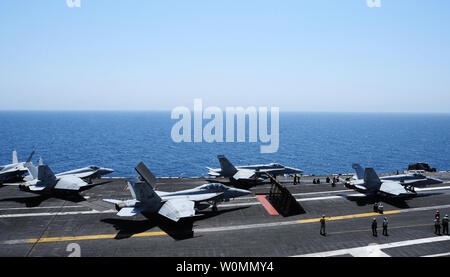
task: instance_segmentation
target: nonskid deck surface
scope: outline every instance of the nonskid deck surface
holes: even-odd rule
[[[79,244],[81,256],[217,256],[356,256],[450,256],[450,236],[434,236],[433,216],[436,209],[440,210],[442,216],[450,211],[450,174],[437,174],[445,183],[430,186],[424,190],[429,195],[405,201],[391,201],[383,202],[385,213],[381,215],[372,212],[373,202],[340,184],[332,188],[330,184],[312,184],[313,177],[303,177],[301,184],[293,185],[290,178],[280,178],[282,182],[291,192],[307,213],[293,216],[270,215],[255,195],[269,192],[270,184],[251,188],[253,194],[220,204],[218,213],[207,210],[193,220],[183,220],[176,224],[159,217],[146,218],[142,215],[129,218],[118,217],[113,206],[101,200],[106,198],[127,199],[131,196],[123,179],[107,178],[96,181],[99,185],[81,193],[87,200],[47,198],[20,191],[13,187],[0,187],[0,256],[67,256],[71,254],[70,243]],[[158,179],[158,190],[169,191],[191,188],[206,183],[203,178],[181,179]],[[318,220],[324,214],[327,218],[327,236],[320,236]],[[385,215],[389,220],[389,236],[383,236],[381,230],[382,220]],[[371,222],[374,217],[378,220],[378,237],[372,237]]]

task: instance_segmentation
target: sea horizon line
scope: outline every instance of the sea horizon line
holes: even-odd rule
[[[55,112],[62,113],[66,112],[71,113],[71,112],[78,113],[76,112],[85,113],[93,112],[104,113],[154,113],[171,113],[171,110],[147,110],[141,109],[137,110],[103,109],[94,110],[88,109],[85,110],[81,109],[60,110],[54,109],[37,110],[21,109],[1,110],[0,108],[0,113],[19,112],[29,112],[38,113]],[[283,113],[313,114],[385,114],[406,115],[410,114],[419,115],[450,115],[450,111],[448,112],[436,112],[408,111],[306,111],[284,110],[280,110],[280,114]]]

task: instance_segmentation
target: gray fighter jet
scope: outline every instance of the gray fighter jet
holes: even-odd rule
[[[5,185],[12,186],[18,186],[20,190],[37,193],[47,194],[52,193],[58,190],[71,191],[79,191],[83,187],[90,185],[85,182],[80,178],[73,175],[67,175],[59,177],[56,176],[47,165],[39,165],[36,169],[37,177],[31,180],[20,183],[15,183],[7,184]]]
[[[31,164],[31,160],[33,155],[35,152],[33,151],[25,162],[19,162],[18,159],[16,150],[15,149],[12,153],[12,164],[1,166],[0,167],[0,184],[7,183],[15,182],[23,180],[24,175],[28,172],[28,168],[27,170],[26,164]]]
[[[209,172],[207,173],[211,176],[220,177],[226,177],[238,181],[246,181],[261,182],[268,177],[266,173],[268,173],[275,177],[280,175],[289,174],[294,174],[303,173],[303,171],[299,169],[294,168],[275,163],[255,165],[239,166],[235,166],[223,155],[217,155],[221,168],[208,168]]]
[[[403,174],[386,176],[380,177],[381,180],[386,181],[395,181],[400,182],[401,185],[408,187],[423,187],[429,185],[436,184],[440,184],[444,182],[439,179],[425,176],[425,175],[418,173],[412,173],[410,174]],[[356,176],[353,178],[360,180],[364,179],[364,175],[365,169],[361,165],[357,164],[353,164],[352,167],[356,172]]]
[[[129,200],[124,200],[104,199],[105,202],[113,203],[118,211],[117,216],[133,216],[140,213],[147,214],[153,214],[157,213],[177,223],[181,219],[196,216],[196,212],[212,206],[213,210],[217,210],[217,203],[229,201],[231,199],[249,194],[249,191],[240,189],[230,188],[222,184],[207,184],[191,189],[173,192],[155,191],[152,186],[156,179],[149,169],[142,163],[142,162],[135,168],[143,180],[143,182],[136,178],[132,179],[127,179],[133,199]]]
[[[39,158],[39,164],[37,167],[30,163],[26,163],[25,166],[31,174],[25,177],[24,182],[5,184],[9,186],[18,186],[20,190],[44,194],[48,194],[59,191],[68,192],[77,192],[83,189],[82,188],[90,186],[90,182],[86,182],[84,179],[92,180],[92,178],[113,172],[113,170],[94,166],[60,173],[55,175],[52,171],[49,166],[44,164],[42,158]]]
[[[55,175],[58,177],[69,175],[72,175],[85,180],[89,183],[92,183],[93,178],[94,179],[98,179],[105,175],[113,173],[114,171],[113,169],[100,167],[98,166],[92,165],[90,166],[78,169],[68,171],[57,174]]]
[[[413,197],[417,195],[415,191],[409,187],[403,186],[399,181],[385,180],[380,179],[376,173],[373,168],[366,168],[364,171],[363,179],[354,179],[345,183],[346,187],[353,189],[367,196],[375,196],[405,198]]]
[[[114,169],[105,168],[93,165],[94,166],[90,166],[82,168],[72,170],[59,173],[55,175],[58,178],[65,176],[72,176],[83,179],[85,181],[89,184],[91,184],[93,179],[97,179],[103,176],[114,172]],[[38,177],[37,171],[37,167],[32,164],[25,164],[31,175],[25,177],[25,181],[31,181]],[[39,158],[39,165],[43,165],[43,161],[42,158]]]

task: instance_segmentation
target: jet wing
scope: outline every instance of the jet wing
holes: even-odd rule
[[[444,182],[441,180],[440,179],[427,177],[426,179],[415,179],[405,180],[400,184],[405,185],[409,185],[421,187],[421,186],[425,186],[433,184],[440,184]]]
[[[397,196],[404,195],[408,195],[413,194],[413,193],[405,189],[400,183],[396,182],[383,182],[380,187],[379,191],[390,195]]]
[[[103,201],[114,204],[117,204],[123,202],[122,200],[110,199],[103,199]]]
[[[126,200],[107,199],[101,199],[104,201],[109,203],[116,204],[124,203],[128,205],[129,206],[134,206],[139,202],[134,199]]]
[[[161,215],[170,219],[173,221],[178,222],[180,218],[190,217],[195,216],[195,208],[194,210],[195,203],[192,201],[184,199],[171,199],[167,201],[166,201],[160,209],[158,213]]]
[[[241,169],[232,177],[236,180],[243,179],[253,179],[253,178],[255,175],[255,171],[251,170]]]
[[[61,177],[70,175],[79,178],[84,179],[82,178],[87,178],[95,174],[95,172],[93,171],[89,171],[77,173],[71,173],[74,171],[66,171],[68,172],[64,172],[56,174],[56,177]]]
[[[208,175],[215,177],[220,177],[221,175],[221,174],[214,172],[208,172]]]
[[[215,169],[207,167],[206,167],[208,170],[208,175],[217,177],[221,176],[221,174],[217,172],[221,170],[219,169]]]
[[[32,186],[28,186],[28,189],[31,191],[41,191],[45,189],[47,187],[43,186],[35,185],[30,185]]]
[[[75,176],[69,175],[65,176],[63,176],[58,179],[57,183],[54,188],[57,189],[69,190],[73,190],[77,191],[81,188],[85,186],[88,186],[89,184],[85,182],[81,179]]]
[[[133,207],[127,207],[120,209],[120,210],[117,214],[117,216],[126,217],[134,216],[135,215],[141,212],[140,210],[136,209]]]
[[[82,179],[85,178],[87,178],[95,174],[95,172],[86,172],[82,173],[77,173],[73,175],[75,176]]]
[[[17,175],[21,175],[26,173],[28,172],[27,168],[21,166],[21,167],[16,168],[12,168],[4,171],[0,173],[0,176],[3,177],[12,177]]]

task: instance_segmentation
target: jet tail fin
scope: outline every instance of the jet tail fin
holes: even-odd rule
[[[27,163],[31,162],[32,158],[35,153],[35,150],[33,150],[27,159],[26,162]]]
[[[33,179],[37,179],[38,177],[38,167],[37,167],[30,162],[26,162],[28,163],[25,163],[25,166],[28,170],[30,174]]]
[[[364,181],[366,188],[371,189],[379,189],[381,185],[381,181],[373,168],[366,168],[364,172]]]
[[[140,162],[136,167],[135,169],[145,182],[146,182],[152,189],[155,184],[156,186],[156,178],[153,174],[143,162]]]
[[[351,165],[353,166],[352,167],[355,171],[358,179],[364,179],[364,177],[365,169],[359,164],[355,163]]]
[[[19,163],[18,159],[17,152],[15,149],[12,153],[12,163],[15,164]]]
[[[41,156],[39,159],[39,165],[37,166],[30,162],[32,157],[34,153],[34,150],[30,155],[30,156],[26,163],[25,162],[25,166],[28,170],[30,174],[33,179],[39,179],[40,181],[39,172],[39,167],[44,165],[42,158]],[[48,170],[43,168],[41,168],[41,177],[43,177],[45,173],[43,172],[45,171],[47,172],[51,172],[50,176],[51,175],[55,176],[54,175],[53,173],[47,165]]]
[[[126,208],[122,208],[117,214],[117,216],[124,217],[130,217],[135,215],[139,213],[135,208],[131,207],[124,207]]]
[[[227,158],[223,155],[218,155],[217,157],[219,161],[223,175],[229,177],[229,176],[233,176],[238,171]]]
[[[156,205],[160,205],[162,204],[162,200],[159,196],[153,189],[150,185],[145,182],[129,182],[131,193],[135,199],[139,201],[147,204]]]
[[[128,180],[130,187],[131,192],[134,198],[137,200],[153,207],[160,207],[162,204],[162,200],[152,187],[152,185],[156,184],[156,178],[152,173],[142,161],[135,169],[144,181],[145,182],[139,182]]]
[[[49,165],[39,165],[37,169],[38,179],[41,183],[41,185],[46,186],[52,186],[56,185],[56,177],[52,171],[48,166]]]

